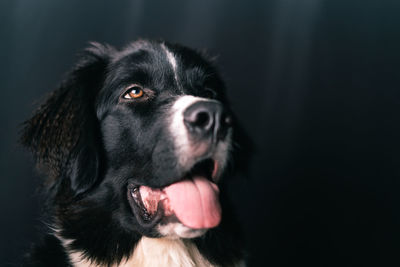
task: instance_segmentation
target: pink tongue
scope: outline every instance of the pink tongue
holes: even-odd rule
[[[173,184],[165,188],[164,191],[167,195],[172,209],[179,220],[188,227],[196,229],[205,228],[211,228],[217,226],[221,219],[221,210],[218,198],[219,191],[217,185],[211,182],[204,177],[198,176],[200,177],[194,177],[193,180],[185,180]]]

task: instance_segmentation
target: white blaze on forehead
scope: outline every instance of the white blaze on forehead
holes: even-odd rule
[[[180,88],[180,85],[178,80],[177,69],[177,63],[176,59],[174,55],[165,45],[166,44],[161,44],[162,49],[165,51],[167,58],[169,62],[172,67],[173,72],[174,74],[174,78],[176,82],[178,87]]]
[[[175,57],[171,51],[167,49],[167,48],[163,43],[162,46],[163,49],[166,53],[168,60],[170,63],[174,71],[175,72],[177,68],[177,65]]]

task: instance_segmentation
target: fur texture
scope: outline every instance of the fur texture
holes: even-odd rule
[[[224,186],[220,185],[220,199],[223,212],[221,222],[216,228],[200,230],[184,228],[174,216],[166,218],[166,208],[160,204],[154,214],[142,210],[134,197],[135,190],[143,186],[160,190],[183,179],[199,169],[203,173],[210,168],[210,162],[214,162],[212,182],[223,181],[228,183],[226,167],[237,158],[232,148],[241,135],[240,129],[235,123],[225,95],[225,87],[215,68],[203,55],[186,47],[159,41],[139,40],[120,50],[104,45],[94,43],[82,53],[80,60],[57,89],[48,96],[47,100],[25,124],[21,142],[32,151],[44,179],[42,191],[45,198],[45,212],[43,219],[49,227],[43,235],[43,239],[35,244],[26,261],[27,266],[236,266],[244,258],[241,237],[225,197]],[[207,120],[213,120],[212,131],[199,134],[192,133],[183,118],[189,106],[196,103],[212,109]],[[136,99],[125,98],[132,88],[144,94]],[[240,168],[244,161],[238,160],[235,167]],[[188,105],[179,109],[179,104],[184,102]]]

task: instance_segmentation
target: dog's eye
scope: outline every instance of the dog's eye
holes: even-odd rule
[[[205,97],[209,98],[214,99],[217,97],[217,93],[213,90],[207,87],[203,89],[205,90],[204,91]]]
[[[142,97],[144,95],[144,91],[143,90],[140,86],[136,85],[133,85],[135,86],[130,87],[123,96],[124,99],[136,99]]]

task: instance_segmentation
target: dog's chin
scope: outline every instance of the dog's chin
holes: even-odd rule
[[[206,233],[208,229],[215,227],[219,224],[221,217],[221,211],[218,196],[219,191],[215,182],[218,165],[214,159],[207,159],[200,161],[194,165],[180,179],[176,179],[174,183],[157,188],[153,188],[142,184],[129,183],[127,187],[127,198],[130,205],[131,211],[136,220],[145,231],[144,235],[155,235],[160,237],[181,238],[193,238],[198,237]]]
[[[206,233],[208,229],[195,229],[188,227],[184,225],[178,221],[174,222],[169,222],[165,224],[160,224],[157,226],[157,230],[160,235],[164,237],[168,237],[173,239],[176,238],[195,238],[201,236]]]

